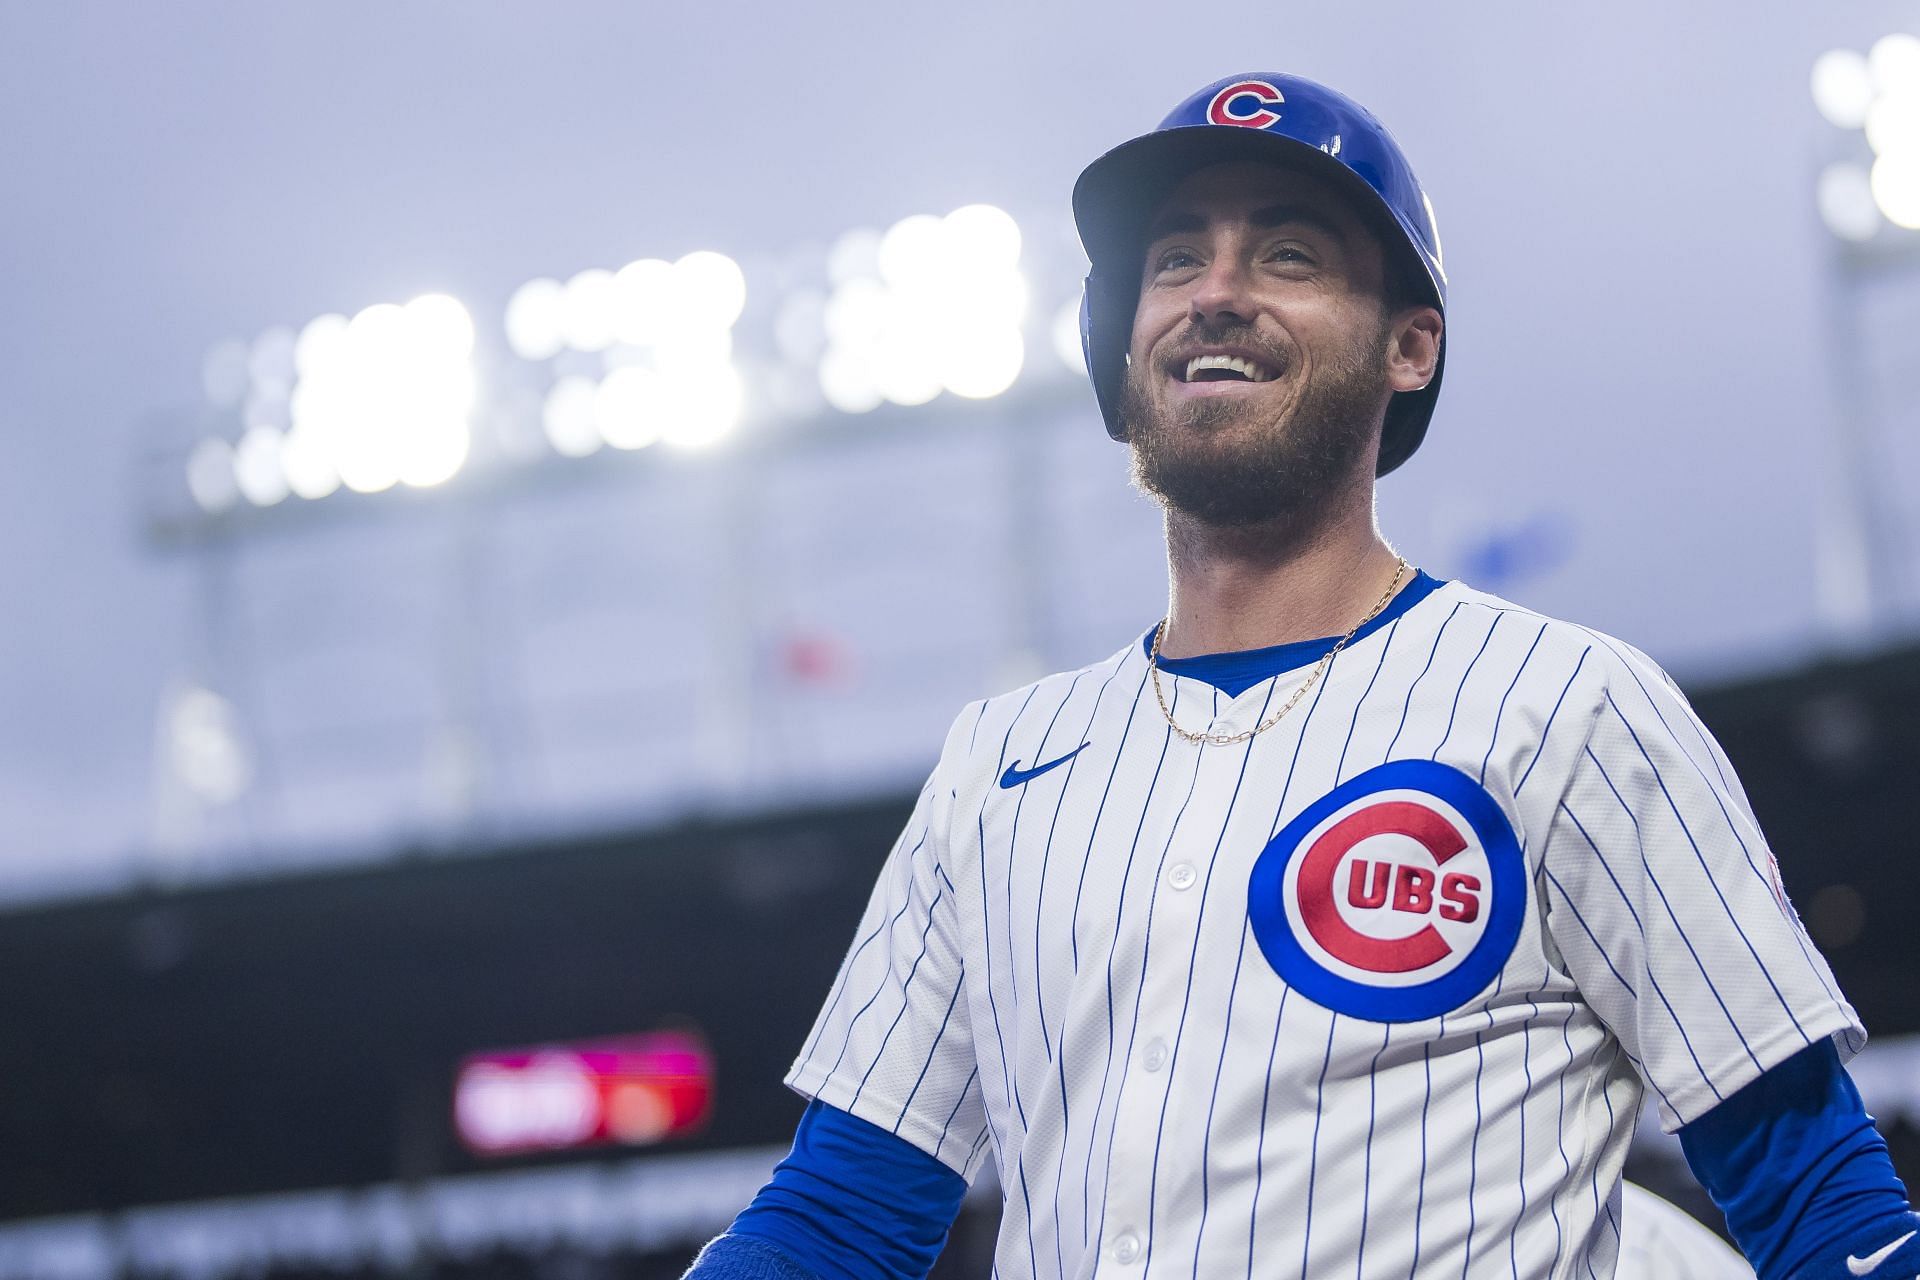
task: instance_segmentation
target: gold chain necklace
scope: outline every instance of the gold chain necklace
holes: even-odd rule
[[[1160,710],[1172,730],[1182,738],[1197,745],[1229,745],[1249,739],[1276,725],[1318,680],[1334,658],[1363,626],[1381,612],[1395,593],[1409,566],[1404,557],[1399,557],[1395,575],[1384,594],[1366,615],[1321,659],[1305,682],[1298,687],[1284,705],[1267,719],[1253,728],[1237,734],[1199,733],[1182,728],[1174,719],[1161,687],[1158,665],[1161,643],[1166,627],[1165,618],[1156,627],[1149,662],[1149,671]]]

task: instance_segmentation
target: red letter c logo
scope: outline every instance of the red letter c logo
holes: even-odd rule
[[[1208,121],[1215,125],[1233,125],[1264,129],[1281,119],[1278,113],[1267,108],[1281,105],[1285,99],[1277,87],[1264,81],[1246,80],[1229,85],[1219,91],[1209,103]]]

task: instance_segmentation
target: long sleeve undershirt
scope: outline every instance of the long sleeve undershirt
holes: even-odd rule
[[[1766,1072],[1678,1133],[1690,1167],[1725,1215],[1728,1229],[1762,1280],[1819,1280],[1827,1276],[1912,1277],[1920,1267],[1920,1236],[1886,1259],[1866,1274],[1844,1268],[1847,1255],[1863,1259],[1919,1226],[1886,1148],[1830,1041],[1823,1040]]]

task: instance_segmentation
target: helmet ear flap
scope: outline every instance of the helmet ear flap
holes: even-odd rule
[[[1080,311],[1080,326],[1083,354],[1109,436],[1122,443],[1129,439],[1122,413],[1123,390],[1127,369],[1132,317],[1138,300],[1131,288],[1119,287],[1096,267],[1084,280]]]
[[[1084,367],[1090,376],[1094,366],[1093,343],[1093,330],[1091,312],[1091,297],[1094,287],[1094,276],[1090,273],[1084,280],[1079,306],[1078,319]]]

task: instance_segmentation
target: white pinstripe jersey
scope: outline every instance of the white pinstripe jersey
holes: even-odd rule
[[[1676,1128],[1793,1053],[1828,1035],[1850,1057],[1865,1034],[1781,890],[1771,856],[1726,758],[1665,674],[1638,649],[1455,582],[1361,630],[1289,715],[1248,742],[1197,747],[1172,734],[1156,705],[1143,646],[964,709],[880,879],[845,963],[787,1083],[893,1132],[971,1178],[992,1148],[1005,1194],[995,1273],[1002,1277],[1610,1277],[1618,1251],[1619,1176],[1644,1087]],[[1258,723],[1305,678],[1312,661],[1230,697],[1194,678],[1161,676],[1181,726],[1233,734]]]

